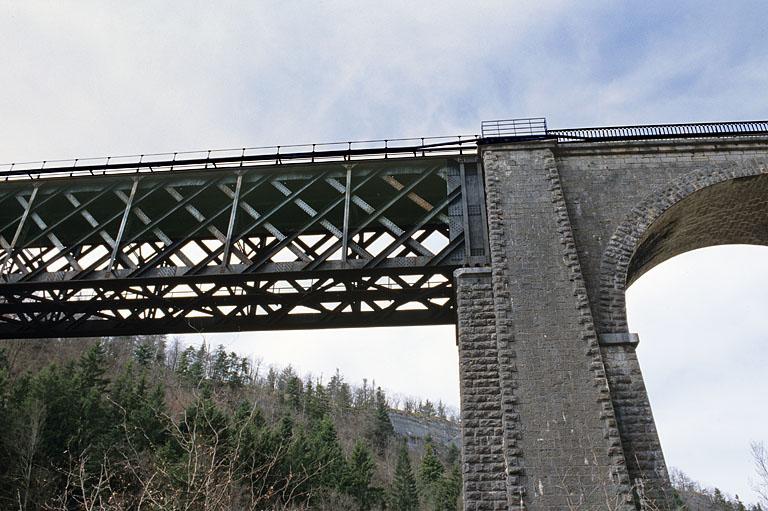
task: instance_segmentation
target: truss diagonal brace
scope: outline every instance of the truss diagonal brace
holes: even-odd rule
[[[5,276],[6,265],[11,258],[16,245],[35,201],[39,188],[37,185],[33,190],[30,199],[27,203],[20,221],[10,245],[6,250],[6,254],[1,267],[0,266],[0,271]]]
[[[223,264],[228,267],[229,264],[232,240],[236,221],[237,213],[239,206],[243,176],[242,173],[239,172],[236,183],[236,188],[234,193],[231,212],[229,220],[223,254]]]
[[[319,220],[319,224],[325,228],[333,236],[341,240],[344,238],[344,230],[340,229],[324,218]],[[296,197],[293,201],[296,205],[311,217],[315,217],[318,211],[312,207],[299,197]],[[348,246],[364,259],[373,257],[363,247],[354,242],[349,241],[347,236]],[[273,182],[272,185],[287,197],[293,194],[284,184],[277,182]],[[303,261],[308,262],[311,260],[302,251],[296,250],[292,243],[287,247],[298,256]],[[348,215],[345,217],[348,219]],[[345,196],[349,193],[348,191]]]
[[[330,203],[322,210],[318,212],[306,223],[299,229],[273,246],[268,254],[264,255],[258,260],[247,268],[245,272],[254,272],[270,258],[276,253],[284,247],[292,243],[295,238],[299,237],[302,232],[306,232],[312,225],[319,222],[324,218],[336,207],[343,202],[344,198],[340,197]],[[372,180],[380,174],[381,170],[377,170],[372,172],[360,182],[355,185],[356,189],[361,188],[367,183]],[[324,179],[327,173],[317,176]],[[333,179],[329,179],[328,182],[334,181]]]
[[[357,234],[374,221],[378,221],[397,237],[401,236],[405,231],[389,220],[384,214],[390,207],[413,190],[416,186],[438,169],[435,168],[421,175],[406,187],[402,188],[397,194],[386,203],[375,210],[366,202],[356,196],[352,197],[360,207],[365,206],[364,211],[369,212],[369,216],[358,225],[351,234],[353,236]],[[317,267],[339,248],[341,242],[336,242],[324,251],[312,264],[308,265],[307,269],[313,269]],[[428,256],[433,254],[413,239],[409,238],[404,241],[410,246],[413,246],[421,255]]]
[[[33,212],[30,215],[34,221],[42,231],[47,232],[46,236],[66,259],[74,270],[78,271],[82,271],[82,269],[77,261],[69,251],[72,247],[69,249],[65,246],[53,232],[51,232],[47,225],[39,214]],[[25,208],[28,204],[20,195],[16,198]]]
[[[117,255],[120,249],[120,245],[123,238],[133,202],[139,183],[139,178],[135,178],[128,198],[115,241],[110,259],[109,267],[110,271],[113,271]]]
[[[365,268],[376,266],[384,260],[391,253],[401,247],[404,242],[412,236],[427,223],[440,214],[440,212],[459,196],[461,191],[457,188],[440,203],[432,209],[429,213],[407,230],[403,232],[400,236],[373,259],[365,264]]]
[[[345,193],[344,212],[343,221],[342,244],[342,260],[345,264],[347,262],[349,237],[349,226],[350,206],[351,188],[352,164],[345,165],[346,169],[346,184]]]

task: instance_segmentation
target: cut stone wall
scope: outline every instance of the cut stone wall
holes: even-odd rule
[[[521,485],[526,510],[591,509],[632,509],[629,482],[605,373],[592,320],[590,306],[581,276],[579,261],[552,147],[535,144],[486,148],[482,154],[485,175],[494,286],[497,331],[507,336],[512,354],[498,367],[503,380],[507,377],[515,398],[504,409],[514,417],[514,444],[505,443],[506,459],[519,467],[519,477],[507,481]]]
[[[635,350],[636,338],[627,328],[624,292],[634,279],[657,264],[687,250],[723,243],[768,243],[768,137],[558,144],[553,141],[485,145],[480,149],[485,181],[492,277],[457,273],[458,334],[462,368],[462,407],[468,406],[465,437],[477,442],[464,451],[472,466],[465,466],[467,509],[500,509],[504,490],[507,509],[547,510],[672,509],[668,474]],[[475,366],[497,372],[490,381],[475,370]],[[479,416],[490,419],[492,431],[480,425]],[[481,378],[483,390],[476,390],[472,378]],[[476,300],[493,309],[479,311]],[[477,414],[483,405],[495,413]]]
[[[627,331],[623,297],[626,285],[612,296],[606,296],[604,287],[616,271],[607,260],[617,256],[615,249],[632,255],[641,236],[662,212],[693,191],[738,176],[754,175],[768,163],[768,137],[730,137],[721,139],[657,141],[637,141],[557,144],[553,149],[580,259],[582,271],[599,333]],[[714,236],[708,236],[709,244],[716,244]],[[620,280],[627,276],[626,270],[616,279]],[[648,271],[653,265],[646,265],[642,271]],[[606,309],[612,309],[613,313],[606,314]]]
[[[493,280],[493,307],[498,355],[503,429],[503,444],[507,475],[507,497],[511,509],[525,509],[526,474],[523,467],[523,457],[520,443],[521,439],[520,415],[517,409],[517,369],[512,324],[513,320],[512,305],[509,288],[510,277],[509,268],[504,264],[495,264],[492,270]],[[492,261],[507,261],[508,244],[514,241],[507,239],[506,216],[502,206],[503,188],[499,182],[499,172],[483,172],[486,183],[486,204],[489,233],[489,248]]]
[[[666,184],[664,188],[649,195],[633,207],[608,242],[600,262],[599,287],[596,291],[598,315],[602,333],[627,331],[625,295],[626,289],[635,279],[661,262],[689,250],[727,243],[768,244],[768,163],[745,162],[739,165],[731,164],[696,170]]]
[[[489,269],[466,268],[457,270],[454,276],[457,302],[457,333],[459,361],[462,435],[462,468],[464,491],[464,507],[465,511],[506,510],[508,506],[503,445],[502,410],[498,366],[498,352],[496,341],[491,274]]]
[[[672,492],[667,468],[659,440],[653,415],[634,346],[630,344],[604,345],[601,350],[611,391],[614,409],[625,455],[627,470],[630,475],[637,507],[663,510],[674,509],[674,496]]]

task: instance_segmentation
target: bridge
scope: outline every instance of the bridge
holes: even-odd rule
[[[481,135],[321,144],[0,165],[0,338],[17,338],[406,325],[457,324],[461,386],[465,509],[672,509],[669,478],[635,352],[638,336],[627,329],[624,293],[628,285],[656,264],[687,250],[725,243],[768,244],[768,121],[610,127],[551,130],[544,119],[484,121]]]
[[[451,273],[460,266],[488,263],[477,158],[461,146],[441,147],[444,156],[423,146],[416,156],[357,159],[345,154],[337,161],[326,152],[309,156],[309,161],[296,154],[269,156],[269,166],[247,154],[234,158],[219,155],[164,161],[143,157],[137,162],[42,168],[36,174],[22,174],[16,164],[7,170],[0,194],[0,235],[3,287],[0,308],[0,336],[18,337],[104,335],[378,325],[442,324],[456,322]]]

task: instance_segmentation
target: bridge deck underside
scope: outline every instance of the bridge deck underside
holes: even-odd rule
[[[0,184],[0,337],[30,337],[104,335],[378,325],[450,323],[455,319],[451,271],[461,265],[483,263],[486,255],[483,237],[474,231],[482,197],[476,162],[437,158],[312,165],[283,168],[233,169],[150,174],[128,174],[15,182]]]

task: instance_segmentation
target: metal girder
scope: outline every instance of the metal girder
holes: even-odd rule
[[[314,278],[290,277],[249,280],[233,283],[224,278],[190,282],[130,284],[126,281],[115,281],[112,286],[60,287],[49,289],[34,289],[29,286],[16,286],[4,293],[0,308],[0,333],[6,338],[51,337],[210,332],[274,329],[404,325],[451,324],[455,321],[454,301],[451,270],[442,270],[435,273],[399,275],[330,273]]]
[[[251,169],[233,168],[202,171],[12,181],[0,184],[0,337],[41,337],[385,325],[450,323],[455,320],[451,273],[458,266],[487,264],[486,223],[473,212],[485,210],[479,163],[473,157],[406,159]]]

